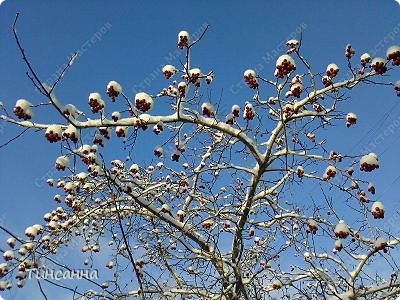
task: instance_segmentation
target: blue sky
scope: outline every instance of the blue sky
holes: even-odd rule
[[[282,42],[299,28],[303,28],[303,52],[317,70],[324,71],[327,64],[333,61],[345,68],[344,47],[350,41],[357,52],[356,60],[361,53],[373,51],[384,57],[387,47],[400,42],[400,6],[394,0],[336,1],[196,1],[192,3],[184,1],[14,1],[7,0],[0,7],[0,76],[1,82],[0,99],[10,109],[18,98],[25,98],[38,103],[41,99],[25,75],[26,70],[13,38],[11,28],[16,11],[22,14],[17,28],[28,56],[43,80],[49,79],[66,61],[68,56],[79,48],[82,52],[57,89],[56,94],[62,102],[78,104],[86,108],[87,95],[93,91],[103,91],[109,80],[116,80],[121,83],[126,94],[132,97],[141,84],[151,93],[156,93],[165,82],[159,74],[152,80],[160,64],[166,64],[166,57],[175,56],[173,63],[178,64],[180,56],[176,56],[176,35],[182,28],[195,33],[206,23],[211,26],[205,37],[193,52],[193,62],[205,70],[213,70],[216,78],[208,91],[213,97],[222,95],[222,103],[227,107],[251,97],[251,91],[240,84],[244,69],[258,66],[265,77],[272,77],[275,59],[269,61],[264,58],[278,50]],[[342,110],[355,111],[359,117],[357,126],[346,132],[340,127],[331,131],[331,144],[338,149],[359,154],[373,143],[373,151],[380,154],[381,169],[374,175],[379,197],[391,211],[386,215],[391,216],[399,208],[397,196],[400,180],[395,181],[399,174],[399,150],[400,116],[399,100],[391,88],[379,86],[364,86],[351,93],[352,100],[346,103]],[[52,192],[42,183],[53,171],[54,161],[59,152],[59,147],[49,144],[42,136],[42,132],[31,132],[0,150],[0,222],[15,232],[21,232],[27,226],[40,220],[45,212],[52,208]],[[21,130],[0,122],[0,145],[16,134]],[[29,293],[37,292],[35,284],[24,290],[2,295],[6,299],[25,299]],[[57,114],[45,110],[39,117],[48,120],[57,120]],[[399,72],[393,72],[393,81],[398,79]],[[144,155],[137,153],[138,159],[144,159]],[[376,140],[381,135],[385,138]]]

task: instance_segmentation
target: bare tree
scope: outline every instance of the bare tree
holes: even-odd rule
[[[386,85],[400,93],[400,83],[386,83],[387,74],[400,64],[400,46],[393,46],[388,49],[386,58],[372,57],[366,53],[362,55],[359,64],[354,62],[355,51],[351,45],[346,45],[343,59],[347,69],[341,70],[333,62],[324,70],[313,68],[301,50],[302,40],[287,41],[288,51],[277,59],[274,77],[268,80],[251,69],[244,71],[244,80],[254,92],[253,98],[228,108],[216,99],[204,101],[203,86],[212,82],[215,73],[195,68],[191,51],[208,31],[192,42],[187,31],[178,33],[178,46],[186,55],[180,66],[166,65],[162,71],[170,84],[161,91],[137,93],[132,100],[123,92],[119,82],[111,81],[105,90],[111,101],[105,101],[98,92],[90,93],[88,101],[92,115],[73,104],[64,104],[54,96],[54,90],[74,61],[74,55],[52,86],[43,84],[27,57],[16,31],[17,15],[13,28],[17,45],[28,69],[27,75],[46,101],[34,104],[19,98],[11,112],[2,105],[0,118],[23,128],[41,130],[48,142],[62,144],[54,166],[61,172],[59,178],[47,180],[49,185],[57,187],[59,192],[54,198],[58,207],[44,215],[45,224],[27,227],[24,238],[1,227],[10,237],[7,241],[9,249],[2,249],[6,262],[0,265],[0,290],[23,285],[27,272],[51,262],[68,270],[68,266],[54,261],[53,255],[77,239],[83,251],[90,257],[108,246],[113,251],[108,264],[99,268],[115,273],[114,280],[99,282],[86,278],[95,287],[89,291],[76,288],[73,298],[96,297],[104,299],[124,299],[130,297],[145,299],[274,299],[394,299],[400,292],[399,269],[394,252],[400,239],[381,226],[385,208],[381,202],[373,200],[376,188],[369,180],[369,172],[380,167],[377,154],[353,155],[330,150],[323,136],[329,137],[329,128],[337,123],[344,128],[356,125],[357,115],[340,111],[350,99],[348,94],[359,85]],[[52,123],[33,121],[33,111],[47,104],[59,112],[60,118]],[[135,154],[148,146],[137,141],[144,137],[156,146],[145,164],[136,164]],[[123,138],[126,158],[117,159],[112,154],[116,152],[106,140]],[[301,191],[312,184],[317,188],[321,197],[312,199]],[[150,114],[153,106],[166,107],[162,115]],[[107,108],[117,104],[124,103],[124,109],[110,113]],[[340,82],[338,74],[347,72],[349,76]],[[259,90],[262,85],[271,97]],[[342,196],[337,200],[331,196],[337,193]],[[46,278],[48,285],[55,282]]]

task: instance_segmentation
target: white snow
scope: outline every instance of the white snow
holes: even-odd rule
[[[79,139],[80,135],[78,130],[77,129],[74,125],[70,124],[65,130],[64,132],[64,136],[69,136],[69,137],[73,136],[77,139]]]
[[[81,172],[77,174],[76,177],[77,180],[85,180],[87,178],[88,174],[84,172]]]
[[[349,233],[349,229],[347,225],[344,221],[345,220],[340,220],[338,224],[335,227],[335,233],[343,232],[348,234]]]
[[[190,69],[189,72],[190,76],[201,76],[202,72],[201,74],[201,69],[199,68],[192,68],[194,69]]]
[[[56,160],[56,164],[57,164],[63,167],[68,167],[69,165],[69,160],[68,156],[64,155],[59,157]]]
[[[368,154],[363,156],[360,160],[360,166],[363,166],[365,164],[371,166],[379,166],[378,158],[376,154],[374,153],[370,153]]]
[[[20,99],[16,101],[15,107],[19,107],[25,111],[25,113],[26,113],[30,112],[31,114],[31,103],[25,99]]]
[[[138,117],[142,122],[147,123],[150,121],[151,117],[149,114],[143,113],[144,114],[140,114]]]
[[[235,104],[235,105],[232,106],[231,111],[232,113],[237,112],[241,111],[240,110],[240,106]]]
[[[378,64],[384,64],[386,63],[385,59],[384,59],[380,57],[377,57],[373,59],[371,63],[371,66],[374,66]]]
[[[154,150],[156,152],[160,153],[161,156],[163,153],[163,148],[159,145],[157,145]]]
[[[212,104],[208,102],[201,104],[201,106],[202,112],[208,116],[213,115],[214,113],[214,108]]]
[[[357,115],[354,113],[349,113],[346,115],[346,119],[357,119]]]
[[[43,229],[43,228],[40,224],[36,224],[31,227],[33,227],[37,230],[38,234],[42,233]]]
[[[91,99],[97,100],[101,99],[101,95],[97,92],[92,92],[94,93],[90,93],[89,97],[89,101]]]
[[[375,211],[377,209],[382,210],[383,212],[384,208],[383,203],[379,201],[375,201],[377,202],[374,202],[372,206],[371,211]]]
[[[286,43],[286,45],[291,46],[297,47],[299,45],[299,41],[295,39],[290,39],[292,40],[288,40]]]
[[[81,112],[76,108],[76,106],[72,104],[68,104],[64,106],[63,113],[67,115],[71,116],[71,118],[76,119],[77,115]]]
[[[3,253],[3,258],[7,261],[14,259],[14,252],[12,250],[8,250]]]
[[[187,83],[183,81],[178,84],[178,89],[185,90],[186,90],[187,86]]]
[[[87,154],[89,153],[91,149],[90,145],[86,144],[85,144],[81,146],[78,150],[80,154]]]
[[[383,237],[378,237],[374,243],[374,247],[376,248],[380,248],[384,246],[385,245],[387,245],[387,240]]]
[[[256,73],[255,71],[251,69],[247,69],[244,73],[244,77],[255,78],[256,78]]]
[[[115,132],[123,132],[123,133],[125,136],[128,129],[128,127],[126,126],[117,126],[115,130]]]
[[[137,173],[139,170],[139,168],[138,164],[132,164],[130,168],[129,167],[129,171],[133,173]]]
[[[327,167],[325,173],[328,173],[330,171],[332,173],[336,173],[336,167],[332,165],[331,165]]]
[[[31,107],[31,103],[24,99],[21,99],[17,100],[15,105],[13,111],[18,118],[26,120],[31,118],[33,114],[32,111]]]
[[[399,53],[400,55],[400,46],[396,45],[392,45],[394,46],[390,46],[387,50],[386,55],[389,60],[389,56],[391,56],[397,53]]]
[[[122,92],[122,87],[118,82],[114,81],[110,81],[107,86],[107,91],[111,86],[115,92],[120,93]]]
[[[25,235],[29,237],[33,237],[37,235],[38,234],[38,230],[33,226],[28,226],[30,227],[27,227],[25,231]]]
[[[140,92],[135,95],[135,99],[136,107],[140,110],[144,112],[150,110],[153,106],[153,100],[151,96],[144,92]]]
[[[328,65],[326,69],[327,72],[331,70],[332,69],[334,71],[339,71],[339,68],[336,64],[332,63]]]
[[[46,132],[46,134],[49,134],[52,130],[53,134],[56,134],[61,137],[62,133],[62,129],[60,125],[54,124],[47,127]]]
[[[169,72],[173,75],[177,72],[177,68],[176,70],[175,66],[168,64],[169,65],[165,65],[162,69],[163,74],[164,73]]]
[[[315,220],[311,219],[308,221],[308,225],[312,227],[317,227],[317,222]]]
[[[119,112],[115,111],[112,113],[112,118],[114,118],[118,120],[118,118],[119,120],[121,116]]]
[[[170,208],[168,204],[164,203],[162,206],[162,210],[166,212],[170,211]]]
[[[297,89],[299,89],[301,92],[302,88],[302,84],[300,83],[296,83],[291,86],[291,90],[292,92],[296,90]]]
[[[280,66],[285,60],[295,67],[296,66],[295,62],[291,56],[286,54],[283,55],[282,55],[277,59],[276,63],[276,67]]]
[[[362,54],[360,58],[366,62],[368,62],[371,58],[370,54],[369,53],[366,53]]]
[[[188,38],[187,39],[189,42],[189,33],[187,31],[183,30],[179,32],[178,35],[178,39],[184,38]]]
[[[300,83],[302,83],[301,75],[296,75],[292,78],[291,83],[291,84]]]
[[[11,237],[7,239],[6,243],[12,248],[14,248],[16,240],[14,239],[16,238]]]

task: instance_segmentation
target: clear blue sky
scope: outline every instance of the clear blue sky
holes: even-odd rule
[[[303,27],[303,51],[317,71],[324,71],[328,63],[334,62],[345,68],[344,47],[350,41],[357,52],[356,59],[363,53],[373,50],[380,56],[385,56],[387,47],[400,42],[400,6],[393,0],[371,1],[192,1],[81,1],[6,1],[0,6],[0,99],[10,109],[18,98],[25,98],[37,103],[41,100],[25,75],[26,70],[13,38],[11,28],[16,11],[22,13],[17,27],[28,56],[43,80],[50,78],[63,65],[70,54],[83,46],[87,50],[78,58],[55,93],[63,103],[74,103],[87,110],[87,95],[93,91],[103,92],[109,79],[121,82],[126,94],[133,96],[135,87],[146,81],[159,66],[166,63],[165,57],[175,53],[177,33],[183,29],[194,32],[205,23],[211,24],[205,37],[193,53],[193,62],[205,70],[214,70],[215,80],[209,91],[215,97],[222,93],[223,104],[228,107],[237,102],[241,103],[252,94],[248,88],[238,88],[244,70],[262,64],[261,74],[272,78],[275,60],[266,61],[262,58],[275,52],[282,42],[299,27]],[[58,145],[51,145],[42,137],[43,133],[31,132],[0,151],[0,221],[15,232],[22,232],[25,227],[39,221],[45,212],[53,208],[52,196],[54,192],[43,185],[43,178],[52,168],[59,151]],[[352,101],[347,102],[343,110],[356,112],[359,117],[358,125],[350,131],[334,129],[331,136],[332,145],[340,151],[352,150],[357,155],[391,124],[400,118],[400,107],[395,105],[400,101],[391,88],[377,87],[361,87],[352,93]],[[374,152],[380,153],[381,168],[374,176],[378,191],[377,197],[383,200],[389,209],[386,216],[391,216],[399,207],[397,194],[400,180],[393,182],[399,175],[399,160],[398,156],[400,127],[397,122],[393,132],[377,143]],[[0,121],[0,145],[16,134],[21,130]],[[3,294],[4,299],[26,299],[30,293],[37,293],[35,284],[25,290]],[[145,90],[155,94],[165,81],[158,75]],[[101,41],[89,42],[97,32],[101,32]],[[40,115],[46,120],[57,120],[55,114]],[[394,31],[393,42],[387,35]],[[179,57],[172,62],[179,65]]]

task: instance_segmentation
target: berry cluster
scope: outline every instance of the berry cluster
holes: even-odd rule
[[[135,97],[135,105],[137,109],[143,112],[146,112],[150,110],[153,106],[153,100],[151,96],[144,92],[139,92],[141,93],[137,93]]]
[[[246,83],[250,88],[255,89],[260,85],[258,84],[255,71],[251,69],[249,69],[244,72],[244,79]]]
[[[51,143],[56,142],[61,140],[62,136],[62,130],[60,125],[51,125],[46,129],[45,136],[47,140]]]
[[[112,99],[112,103],[113,101],[114,103],[116,96],[117,98],[122,91],[122,88],[120,84],[118,82],[114,81],[110,81],[107,86],[107,88],[106,92],[108,96]]]
[[[389,61],[392,61],[392,65],[397,66],[399,66],[400,64],[400,46],[395,45],[390,47],[389,47],[386,54]]]
[[[18,99],[13,109],[14,114],[20,119],[27,120],[31,119],[32,117],[31,103],[24,99]]]
[[[296,65],[292,57],[286,54],[279,57],[276,62],[276,67],[274,75],[279,78],[283,78],[286,75],[290,73],[295,70],[296,70]]]
[[[105,107],[105,103],[102,99],[100,94],[98,93],[91,93],[89,96],[89,104],[93,113],[96,113],[103,109]]]

